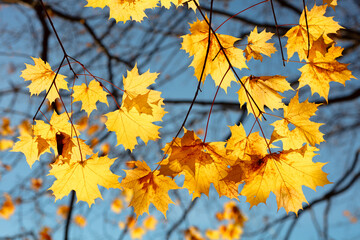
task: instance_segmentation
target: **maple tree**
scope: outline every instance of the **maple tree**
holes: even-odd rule
[[[206,9],[201,1],[167,0],[155,0],[99,1],[89,0],[81,6],[88,11],[109,12],[109,20],[114,19],[112,26],[130,26],[135,23],[141,28],[143,21],[156,22],[156,18],[147,16],[152,11],[176,11],[192,14],[193,23],[185,21],[183,34],[176,34],[177,51],[181,51],[191,59],[185,70],[195,74],[193,80],[198,86],[188,109],[182,112],[183,123],[176,121],[175,130],[169,131],[166,124],[174,113],[166,108],[165,91],[156,90],[156,84],[167,84],[163,73],[144,68],[144,59],[136,58],[137,53],[130,50],[130,60],[124,60],[122,55],[113,54],[85,19],[71,17],[71,21],[80,22],[94,39],[99,51],[108,57],[109,78],[98,74],[80,57],[72,55],[53,22],[54,16],[70,17],[46,6],[42,0],[36,6],[43,23],[50,23],[46,30],[56,35],[56,47],[60,49],[63,56],[59,64],[50,65],[45,54],[41,58],[32,56],[34,65],[25,63],[20,76],[26,83],[33,100],[39,94],[42,101],[34,108],[32,122],[21,122],[16,130],[11,128],[10,119],[3,118],[0,147],[2,151],[20,152],[30,167],[49,165],[48,177],[54,180],[49,184],[44,184],[45,178],[31,178],[31,190],[51,193],[55,202],[69,196],[70,202],[69,206],[60,205],[56,212],[65,222],[65,238],[67,239],[71,220],[81,228],[89,224],[84,215],[72,213],[75,199],[94,208],[107,192],[116,191],[119,195],[113,198],[109,208],[117,215],[129,206],[133,212],[117,225],[125,234],[129,231],[132,238],[141,238],[149,231],[154,230],[158,220],[152,216],[143,219],[142,225],[136,221],[145,213],[154,214],[152,206],[163,214],[165,218],[171,214],[172,204],[179,205],[172,193],[185,189],[193,204],[211,194],[213,187],[219,197],[236,200],[243,198],[250,204],[250,208],[269,201],[271,192],[275,195],[277,210],[284,208],[286,214],[299,216],[308,202],[303,186],[316,190],[331,183],[325,170],[326,163],[318,162],[314,158],[324,142],[324,123],[315,117],[319,107],[330,102],[330,81],[345,84],[347,80],[356,79],[348,65],[338,61],[344,50],[334,36],[343,28],[333,17],[325,15],[328,10],[338,8],[335,0],[302,7],[299,23],[289,27],[280,40],[279,29],[287,25],[278,25],[272,0],[267,0],[253,4],[225,20],[215,19],[214,1],[210,1],[210,9]],[[210,239],[238,239],[244,231],[244,223],[247,219],[234,202],[225,203],[224,211],[216,215],[218,221],[227,220],[227,224],[202,232],[195,227],[189,227],[184,233],[186,239],[203,239],[203,235]],[[229,137],[221,139],[217,136],[211,136],[209,128],[215,121],[213,108],[219,95],[237,91],[235,98],[237,109],[246,112],[242,118],[251,119],[250,127],[236,121],[216,127],[224,129],[229,125]],[[274,31],[254,25],[247,34],[240,38],[229,32],[225,34],[220,33],[228,23],[243,13],[266,4],[269,12],[274,14]],[[215,92],[207,106],[207,122],[202,120],[204,132],[197,131],[188,119],[197,101],[198,94],[208,83],[210,77],[215,83]],[[299,64],[298,86],[289,80],[290,76],[258,74],[253,66],[275,58],[276,53],[280,58],[280,66],[294,63]],[[0,210],[0,217],[10,218],[16,209],[10,194],[4,193],[4,202]],[[40,239],[51,239],[51,229],[45,226],[38,233]],[[114,78],[113,61],[120,62],[124,67],[118,77]],[[301,93],[307,84],[310,90],[310,97],[304,101]],[[126,156],[126,168],[116,160]],[[168,238],[179,224],[175,223],[167,234]],[[173,133],[165,137],[161,128]],[[158,149],[154,155],[150,153],[154,148]],[[15,142],[9,138],[18,135]],[[113,139],[104,145],[104,139]],[[165,31],[153,28],[152,32]],[[67,70],[67,75],[60,74]]]

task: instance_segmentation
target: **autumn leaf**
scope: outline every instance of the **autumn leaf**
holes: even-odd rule
[[[122,107],[127,109],[129,112],[132,108],[136,108],[139,113],[144,113],[149,115],[153,115],[153,108],[160,108],[163,104],[163,98],[160,98],[161,92],[149,89],[147,88],[154,83],[159,74],[157,73],[150,73],[150,70],[140,75],[136,65],[132,70],[127,72],[127,78],[123,77],[124,92],[122,100]]]
[[[39,233],[39,240],[52,240],[51,234],[52,230],[52,229],[46,226],[42,227],[40,232]]]
[[[32,58],[35,64],[33,65],[26,64],[26,69],[22,71],[21,77],[26,81],[32,81],[28,87],[30,91],[31,95],[38,95],[45,90],[47,93],[55,77],[56,73],[52,71],[52,70],[49,64],[44,62],[41,58]],[[65,81],[66,76],[58,74],[55,81],[57,89],[60,91],[60,89],[68,90],[66,79]],[[48,93],[47,98],[51,104],[55,99],[59,97],[59,95],[54,85],[53,85]]]
[[[161,6],[163,6],[168,9],[171,7],[171,3],[172,3],[177,7],[183,5],[185,3],[187,3],[189,8],[192,8],[195,12],[197,8],[195,3],[193,1],[185,0],[160,0],[161,4]],[[199,1],[198,0],[194,0],[198,3],[199,5]]]
[[[307,52],[309,49],[309,44],[311,49],[313,42],[322,37],[323,37],[325,45],[334,42],[328,35],[332,33],[336,33],[340,29],[342,28],[337,22],[333,20],[333,17],[325,17],[326,7],[325,5],[319,6],[314,5],[314,6],[309,12],[305,6],[307,13],[307,18],[308,26],[307,28],[304,11],[302,13],[299,21],[299,25],[290,29],[285,35],[288,39],[286,46],[289,60],[296,51],[299,55],[300,60],[306,59]],[[309,32],[309,39],[308,36],[308,30]]]
[[[335,9],[335,8],[337,5],[337,0],[323,0],[323,4],[327,4],[327,7],[332,7],[334,11]]]
[[[285,106],[282,102],[283,97],[279,94],[292,89],[290,85],[286,80],[284,76],[277,75],[273,76],[263,76],[259,77],[253,76],[247,76],[242,78],[241,80],[245,86],[242,86],[238,92],[239,100],[241,106],[247,103],[246,105],[248,113],[253,113],[256,118],[260,115],[259,110],[265,113],[264,107],[265,105],[271,110],[282,108]],[[248,92],[248,95],[245,90],[245,88]],[[250,95],[252,98],[251,100]],[[258,110],[257,105],[259,108]]]
[[[231,183],[241,183],[252,174],[252,170],[250,166],[253,159],[257,159],[265,156],[268,152],[269,148],[275,147],[271,145],[269,140],[264,138],[259,135],[259,132],[254,132],[248,135],[247,136],[242,124],[239,125],[229,126],[231,133],[231,137],[228,139],[226,147],[226,153],[231,155],[236,158],[236,161],[231,164],[228,171],[228,175],[221,180]]]
[[[40,156],[44,153],[46,152],[50,152],[49,145],[46,140],[42,138],[39,136],[32,136],[28,134],[24,134],[17,138],[20,140],[16,142],[11,151],[14,152],[21,152],[25,155],[27,163],[29,164],[30,168],[31,168],[35,161],[39,160]]]
[[[78,138],[75,137],[71,138],[71,143],[68,145],[72,147],[68,152],[69,154],[64,155],[64,154],[59,156],[59,160],[60,159],[62,163],[66,163],[70,164],[74,162],[83,161],[87,159],[87,156],[91,156],[94,155],[93,149],[88,145],[85,142],[85,140]]]
[[[191,226],[189,228],[184,231],[184,234],[185,240],[205,240],[202,235],[200,231],[197,227]]]
[[[85,111],[89,117],[92,111],[97,109],[96,104],[98,101],[104,103],[108,105],[107,97],[107,92],[105,92],[98,81],[94,80],[93,80],[89,83],[88,87],[84,82],[82,85],[73,87],[73,91],[74,91],[72,95],[74,99],[73,101],[75,102],[80,101],[82,102],[82,110],[86,110]]]
[[[118,22],[120,21],[125,23],[126,21],[131,20],[141,22],[146,15],[145,12],[146,9],[154,8],[157,6],[158,0],[128,0],[124,1],[102,0],[87,0],[88,4],[84,7],[91,7],[95,8],[98,7],[103,8],[106,6],[108,6],[110,10],[110,15],[109,19],[114,18]]]
[[[228,223],[230,224],[222,225],[220,226],[218,230],[208,230],[206,231],[206,235],[210,240],[225,239],[231,240],[234,239],[240,239],[241,236],[243,232],[243,228],[242,227],[238,225],[233,223]]]
[[[122,144],[125,149],[133,150],[137,144],[137,137],[140,137],[142,141],[146,144],[150,140],[155,140],[159,138],[159,131],[160,127],[154,124],[153,123],[154,119],[151,115],[141,114],[134,108],[129,111],[121,108],[110,113],[105,114],[107,120],[105,123],[109,131],[115,131],[117,138],[117,145]]]
[[[73,220],[75,224],[82,228],[83,228],[87,225],[87,221],[85,217],[81,215],[77,214],[78,215],[75,215]]]
[[[312,146],[319,144],[324,141],[323,136],[324,134],[320,132],[319,127],[324,124],[314,122],[309,119],[314,116],[317,109],[320,104],[311,103],[307,100],[301,103],[300,104],[299,100],[298,92],[290,101],[289,105],[284,108],[284,119],[279,120],[271,124],[274,126],[274,131],[271,139],[281,139],[283,146],[284,150],[301,148],[304,143],[308,143]],[[289,129],[289,123],[296,127],[292,130]]]
[[[231,154],[238,159],[243,160],[250,160],[254,157],[261,156],[267,154],[268,150],[267,140],[260,136],[258,132],[253,132],[247,136],[247,135],[241,123],[240,125],[229,126],[231,133],[231,137],[227,141],[226,150],[226,154]],[[235,164],[231,164],[232,166]]]
[[[122,102],[120,109],[105,114],[108,120],[104,123],[109,131],[115,131],[117,138],[117,145],[122,144],[125,149],[133,150],[137,144],[137,137],[139,137],[146,145],[149,140],[155,140],[159,138],[159,131],[160,127],[154,124],[154,122],[161,121],[165,113],[163,106],[164,105],[163,98],[161,98],[161,92],[149,89],[147,88],[154,83],[158,75],[157,73],[151,73],[148,71],[143,74],[139,75],[137,65],[132,70],[127,72],[127,78],[123,77],[124,91]]]
[[[124,208],[122,200],[120,198],[116,198],[112,201],[111,206],[111,210],[115,213],[120,213],[123,208]]]
[[[312,59],[305,65],[299,69],[303,73],[299,79],[299,88],[309,84],[312,94],[317,93],[327,101],[330,87],[329,83],[332,81],[342,83],[344,86],[346,81],[352,78],[356,78],[352,75],[351,71],[347,69],[348,64],[339,63],[335,59],[343,55],[342,54],[343,48],[333,46],[329,48],[327,53],[323,56],[320,52],[316,52],[316,56]]]
[[[14,143],[12,140],[8,139],[0,139],[0,151],[4,151],[9,149],[13,147]]]
[[[6,136],[10,136],[13,135],[14,131],[10,125],[10,119],[6,117],[2,117],[2,123],[0,127],[0,135]]]
[[[195,56],[190,66],[194,67],[195,71],[195,75],[198,80],[204,82],[207,75],[210,75],[215,82],[215,86],[219,86],[222,81],[221,86],[226,92],[232,81],[236,81],[236,79],[230,68],[229,64],[213,33],[210,34],[210,45],[205,68],[203,76],[201,77],[208,45],[209,33],[209,26],[205,20],[201,21],[199,20],[190,25],[190,34],[182,36],[183,41],[181,49],[185,50],[191,56]],[[234,43],[240,39],[228,35],[216,34],[224,50],[233,67],[240,69],[247,67],[243,53],[243,50],[235,47]]]
[[[37,192],[40,190],[43,185],[43,180],[40,178],[31,178],[31,189],[32,189]]]
[[[269,57],[271,56],[271,54],[276,52],[276,48],[274,47],[274,43],[267,43],[267,41],[271,39],[271,38],[274,34],[270,32],[266,32],[265,28],[261,33],[258,33],[257,29],[257,25],[248,37],[248,43],[245,49],[245,56],[247,61],[249,61],[252,57],[257,60],[261,60],[261,62],[263,58],[261,54],[263,54]]]
[[[291,211],[297,214],[298,210],[302,208],[302,202],[307,202],[302,190],[302,186],[306,186],[314,190],[315,190],[317,186],[323,186],[330,183],[327,179],[327,174],[320,169],[327,163],[313,163],[312,158],[315,154],[316,148],[305,145],[300,149],[292,150],[287,150],[276,153],[270,153],[261,158],[253,159],[250,167],[252,170],[252,176],[244,180],[246,181],[245,185],[240,194],[247,197],[247,202],[249,202],[252,207],[261,203],[265,203],[271,191],[275,194],[278,207],[278,210],[283,206],[287,213]]]
[[[226,196],[230,198],[237,198],[238,192],[238,185],[232,183],[222,179],[226,177],[228,173],[228,166],[234,163],[236,159],[233,157],[226,154],[225,146],[225,142],[220,142],[204,143],[198,138],[194,132],[185,130],[184,136],[181,138],[176,138],[171,146],[167,145],[164,150],[168,153],[169,157],[160,163],[161,169],[165,167],[165,171],[160,171],[164,174],[168,174],[172,177],[179,175],[184,175],[185,177],[183,188],[188,189],[189,194],[193,194],[193,198],[200,197],[203,192],[208,197],[210,185],[213,184],[220,196]],[[165,149],[170,148],[169,151]]]
[[[230,222],[238,225],[242,227],[244,226],[244,224],[247,220],[247,218],[241,211],[238,207],[236,202],[234,201],[229,201],[224,204],[224,207],[223,212],[220,212],[216,214],[216,218],[220,221],[226,220]]]
[[[102,198],[101,194],[98,188],[98,185],[108,188],[119,188],[118,176],[114,174],[110,171],[110,167],[116,159],[111,159],[106,156],[100,157],[96,154],[83,161],[74,161],[69,164],[53,164],[49,174],[55,176],[57,180],[53,184],[48,190],[52,190],[56,200],[60,199],[69,194],[73,189],[76,193],[77,201],[84,201],[88,203],[89,207],[93,204],[96,198]]]
[[[60,205],[57,210],[56,212],[61,218],[66,219],[68,215],[69,211],[69,206],[65,205]]]
[[[48,124],[41,120],[36,120],[36,125],[34,125],[34,134],[38,136],[41,136],[50,146],[55,152],[55,155],[58,155],[57,148],[58,150],[58,145],[57,141],[56,136],[61,133],[66,134],[70,136],[75,136],[74,128],[77,129],[77,125],[72,126],[69,120],[68,116],[65,112],[59,115],[54,111],[51,117],[50,122],[49,124]],[[81,133],[77,130],[76,129],[78,137]],[[71,117],[70,113],[69,116]]]
[[[58,155],[62,155],[65,159],[66,158],[70,159],[71,157],[72,150],[75,145],[73,142],[71,137],[65,133],[61,132],[57,132],[56,137],[57,145],[57,149]]]
[[[8,193],[4,193],[4,197],[5,199],[2,204],[0,208],[0,216],[1,218],[8,219],[13,215],[15,211],[15,207],[11,197]]]
[[[143,225],[145,229],[150,230],[155,230],[156,228],[157,223],[157,219],[153,216],[148,216],[147,218],[143,220]]]
[[[152,171],[148,165],[144,162],[136,161],[135,164],[137,168],[129,170],[124,170],[126,173],[126,177],[122,181],[120,185],[124,188],[131,189],[135,192],[129,205],[134,207],[134,211],[138,217],[139,216],[146,212],[148,213],[148,209],[151,203],[160,211],[166,216],[166,212],[168,208],[168,204],[173,203],[168,194],[168,191],[174,189],[178,189],[178,187],[175,182],[175,181],[168,177],[160,175],[158,170]]]

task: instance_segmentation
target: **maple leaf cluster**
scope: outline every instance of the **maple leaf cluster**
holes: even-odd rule
[[[73,122],[72,112],[65,111],[60,114],[54,111],[49,121],[37,120],[30,130],[22,132],[12,151],[23,152],[30,167],[46,153],[53,153],[56,157],[49,174],[57,178],[50,188],[57,201],[75,190],[78,201],[86,201],[90,207],[97,198],[102,198],[99,187],[116,188],[132,192],[132,198],[129,202],[137,216],[149,211],[150,203],[166,216],[169,204],[173,203],[168,191],[183,188],[187,189],[193,199],[209,193],[212,184],[220,196],[237,199],[239,195],[246,196],[251,207],[266,202],[271,192],[275,194],[278,207],[297,214],[306,200],[302,188],[306,186],[313,189],[330,183],[321,168],[326,164],[312,161],[318,150],[317,146],[325,141],[319,127],[323,124],[312,121],[319,105],[308,100],[300,102],[298,89],[294,90],[284,76],[246,76],[240,79],[234,69],[248,68],[247,63],[252,60],[263,60],[264,55],[270,57],[276,50],[274,43],[268,42],[275,35],[265,30],[259,32],[256,26],[248,37],[245,49],[241,49],[234,44],[241,39],[232,36],[216,33],[210,26],[208,18],[190,24],[190,33],[182,36],[182,47],[193,59],[191,65],[198,81],[203,82],[209,76],[226,92],[233,82],[237,83],[239,104],[246,105],[249,114],[253,114],[257,125],[261,130],[266,113],[279,119],[269,124],[274,129],[269,139],[263,132],[246,132],[242,125],[230,126],[231,136],[227,141],[209,142],[200,139],[194,131],[185,129],[182,137],[176,137],[163,148],[164,157],[153,170],[145,161],[131,161],[135,168],[125,171],[126,176],[122,180],[109,169],[116,159],[96,152],[82,138],[82,127]],[[145,144],[160,137],[158,124],[166,113],[161,92],[149,88],[154,83],[159,74],[148,71],[140,75],[136,65],[123,79],[121,106],[107,89],[102,81],[92,75],[94,80],[70,87],[72,102],[81,102],[81,108],[89,118],[97,108],[97,103],[109,106],[108,99],[110,94],[118,106],[116,110],[103,114],[106,119],[104,124],[108,130],[115,133],[118,145],[122,145],[126,150],[133,151],[138,143],[139,137]],[[325,17],[326,5],[315,6],[307,14],[307,24],[303,12],[298,26],[292,27],[285,36],[289,39],[286,45],[289,59],[296,53],[304,65],[300,69],[299,88],[309,85],[312,92],[328,100],[329,82],[333,81],[343,83],[353,77],[346,64],[337,62],[336,58],[340,57],[343,49],[335,44],[330,36],[342,27],[330,17]],[[61,92],[69,90],[65,77],[51,70],[50,65],[39,58],[33,58],[34,65],[27,65],[21,76],[27,81],[32,81],[28,87],[32,96],[46,91],[49,103],[59,98],[62,102]],[[140,22],[145,16],[144,10],[159,5],[159,0],[99,1],[88,0],[88,7],[110,7],[110,18],[125,22],[130,19]],[[161,5],[169,8],[172,2],[177,7],[186,1],[179,0],[160,0]],[[284,103],[282,93],[293,90],[293,96],[288,104]],[[244,218],[233,224],[240,237]],[[119,211],[123,203],[119,200],[111,206]],[[177,178],[184,175],[183,185],[178,187]],[[281,115],[274,114],[273,110],[283,110]],[[239,184],[244,185],[239,193]]]
[[[60,199],[74,190],[77,196],[77,201],[86,201],[90,207],[96,198],[102,198],[98,185],[107,188],[120,188],[121,186],[118,180],[119,176],[109,170],[116,158],[110,159],[107,155],[101,156],[93,151],[92,147],[79,137],[81,133],[81,126],[73,123],[71,113],[65,112],[58,114],[54,111],[49,121],[37,120],[30,130],[22,132],[18,142],[13,146],[12,152],[23,152],[30,167],[44,154],[53,152],[57,158],[51,165],[50,175],[56,176],[56,181],[49,189],[53,191],[56,199]],[[140,75],[136,65],[123,80],[124,92],[121,107],[117,110],[104,114],[107,118],[105,124],[108,130],[116,133],[118,144],[122,144],[125,149],[133,150],[139,137],[146,143],[150,140],[155,140],[160,137],[157,129],[161,128],[153,123],[161,120],[165,113],[160,92],[147,88],[154,83],[159,74],[147,72]],[[48,100],[52,102],[61,97],[57,83],[56,73],[52,71],[50,65],[39,59],[33,58],[35,65],[27,65],[21,76],[27,81],[33,81],[29,86],[31,94],[38,94],[45,90],[50,92],[56,88],[57,97],[47,95]],[[82,102],[81,110],[85,111],[88,116],[97,109],[96,104],[99,102],[108,105],[107,94],[100,82],[94,79],[88,83],[72,86],[72,92],[73,102]],[[33,82],[37,83],[46,81],[46,86],[39,84],[33,86]],[[60,79],[65,79],[61,75],[57,74]],[[50,85],[55,86],[50,89]]]

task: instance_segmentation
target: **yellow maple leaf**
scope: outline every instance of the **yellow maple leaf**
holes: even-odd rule
[[[338,57],[342,56],[343,48],[333,46],[329,48],[327,53],[324,55],[319,52],[316,52],[316,57],[308,61],[308,63],[299,69],[302,73],[299,79],[299,88],[300,88],[306,85],[310,86],[312,94],[317,93],[327,101],[330,87],[329,83],[332,81],[342,83],[344,86],[346,81],[352,78],[356,78],[352,75],[351,71],[347,69],[348,64],[339,63],[339,62],[335,60]]]
[[[140,137],[142,141],[146,144],[150,140],[155,140],[159,138],[159,131],[160,127],[154,124],[153,125],[154,119],[151,115],[141,114],[134,108],[129,111],[126,109],[121,108],[110,113],[105,114],[107,120],[105,123],[109,131],[115,131],[117,138],[117,145],[122,144],[125,149],[133,150],[137,144],[137,137]]]
[[[15,211],[15,207],[11,197],[8,193],[4,193],[4,196],[5,200],[0,208],[0,217],[5,219],[9,219],[14,213]]]
[[[115,131],[117,138],[117,145],[122,144],[126,149],[130,149],[132,151],[137,143],[137,137],[140,137],[146,145],[149,140],[155,140],[159,138],[159,131],[160,127],[154,124],[154,122],[161,121],[166,112],[163,107],[164,103],[161,97],[161,92],[149,89],[147,88],[154,83],[159,73],[151,73],[148,71],[143,74],[139,75],[137,65],[132,70],[127,72],[127,78],[123,77],[124,91],[121,108],[104,115],[108,118],[105,123],[109,131]]]
[[[240,125],[229,126],[231,133],[231,137],[227,140],[226,151],[227,154],[231,153],[233,155],[238,159],[243,160],[249,160],[253,157],[266,155],[268,151],[268,147],[264,138],[260,136],[258,132],[251,133],[248,137],[241,123]]]
[[[291,211],[297,214],[298,210],[302,208],[302,202],[307,202],[302,190],[302,186],[306,186],[314,190],[315,190],[317,186],[323,186],[330,183],[327,178],[327,174],[320,169],[327,163],[313,163],[312,158],[315,154],[316,148],[305,145],[300,149],[283,151],[278,153],[274,153],[268,154],[264,157],[259,159],[254,159],[250,166],[252,174],[249,178],[245,179],[245,185],[240,194],[247,197],[247,202],[249,202],[251,207],[260,203],[265,203],[271,191],[276,195],[278,210],[283,206],[287,213]]]
[[[168,174],[173,177],[177,175],[184,175],[185,179],[183,187],[188,189],[189,194],[193,194],[193,198],[200,197],[202,193],[208,196],[210,186],[212,183],[220,196],[226,196],[230,198],[237,198],[238,192],[238,185],[234,184],[223,179],[228,175],[228,166],[234,163],[236,159],[232,156],[226,154],[225,142],[220,142],[204,143],[196,135],[193,131],[187,131],[186,128],[183,138],[177,138],[171,146],[167,145],[164,149],[170,148],[167,152],[169,157],[161,162],[161,168],[167,169],[161,173]]]
[[[225,57],[224,53],[221,50],[220,46],[212,32],[210,35],[210,45],[204,73],[201,80],[200,79],[208,46],[209,32],[209,27],[205,20],[202,21],[198,20],[190,25],[190,34],[182,36],[183,40],[181,49],[185,50],[191,56],[195,56],[190,66],[194,67],[195,71],[195,75],[198,80],[204,82],[207,75],[211,75],[217,87],[222,82],[221,86],[226,92],[232,81],[236,81],[235,76],[229,68],[229,64]],[[243,53],[243,50],[235,47],[234,43],[240,39],[228,35],[220,34],[216,34],[223,48],[233,67],[241,69],[247,67]]]
[[[110,171],[110,167],[116,159],[111,159],[106,156],[100,157],[96,154],[83,161],[75,161],[68,164],[53,164],[49,174],[55,176],[57,180],[53,184],[48,190],[52,190],[56,200],[60,199],[69,194],[73,189],[76,193],[77,201],[84,201],[88,203],[89,207],[93,204],[96,198],[102,198],[101,194],[98,188],[98,185],[108,188],[119,188],[120,186],[118,180],[119,176],[114,174]]]
[[[276,53],[276,48],[274,47],[274,43],[267,43],[267,41],[271,39],[271,38],[274,34],[270,32],[266,32],[265,28],[261,33],[258,33],[257,29],[257,25],[248,37],[248,43],[245,49],[245,56],[247,61],[249,61],[252,57],[257,60],[261,60],[261,62],[263,58],[261,54],[263,54],[270,57],[272,53]]]
[[[307,52],[309,49],[309,44],[311,49],[313,42],[322,36],[325,44],[333,43],[333,41],[328,35],[337,31],[342,28],[337,22],[333,20],[333,17],[328,17],[324,16],[327,8],[325,5],[319,6],[314,5],[314,6],[309,12],[305,6],[307,12],[308,30],[307,29],[304,11],[302,13],[299,21],[299,25],[290,29],[285,35],[288,39],[286,46],[289,60],[295,52],[298,52],[300,60],[306,59]],[[308,32],[309,30],[309,40],[308,37]]]
[[[229,127],[231,132],[231,136],[227,143],[226,149],[226,153],[233,155],[237,159],[236,162],[232,163],[228,171],[228,175],[222,180],[231,183],[243,183],[244,179],[248,178],[251,173],[251,169],[249,164],[255,159],[261,158],[268,154],[268,149],[275,147],[270,144],[269,140],[265,139],[259,135],[259,132],[253,132],[247,136],[244,129],[241,123],[239,126],[235,125]]]
[[[134,207],[134,211],[137,216],[141,215],[145,212],[149,213],[147,212],[151,202],[159,211],[161,211],[166,218],[166,212],[168,208],[168,204],[173,203],[168,194],[168,190],[177,189],[179,188],[173,179],[165,176],[159,175],[159,170],[151,171],[150,167],[144,162],[136,161],[135,164],[137,168],[129,170],[124,170],[126,173],[126,177],[121,181],[121,187],[134,190],[134,194],[132,199],[129,205]]]
[[[270,125],[274,125],[274,132],[272,138],[281,139],[283,143],[283,148],[284,150],[301,148],[304,143],[308,143],[312,146],[319,144],[324,141],[323,136],[324,134],[320,132],[319,127],[324,124],[314,122],[309,119],[314,116],[317,109],[320,104],[311,103],[306,100],[300,104],[298,94],[298,92],[290,101],[289,105],[284,108],[284,119],[275,122]],[[289,129],[289,123],[296,127],[292,130]]]
[[[84,82],[82,85],[73,87],[73,91],[74,91],[72,95],[74,99],[73,102],[80,101],[82,102],[82,109],[83,111],[84,109],[88,116],[90,115],[92,111],[97,109],[96,104],[98,101],[104,103],[108,105],[107,97],[106,97],[108,93],[104,91],[102,87],[98,81],[94,80],[93,80],[89,83],[88,87]]]
[[[140,75],[137,67],[136,65],[132,70],[127,72],[127,78],[123,77],[124,91],[122,102],[122,107],[130,110],[135,107],[139,113],[143,113],[153,115],[153,108],[161,108],[163,104],[163,98],[160,98],[161,92],[149,89],[148,88],[150,85],[155,83],[155,81],[159,74],[157,73],[150,73],[150,70]]]
[[[292,89],[290,85],[286,80],[284,76],[276,75],[274,76],[263,76],[259,77],[253,76],[245,76],[240,80],[244,83],[244,87],[242,86],[238,92],[239,100],[241,106],[247,103],[246,105],[248,113],[253,113],[255,117],[259,117],[259,109],[264,112],[264,107],[265,105],[271,110],[282,108],[285,106],[282,102],[283,97],[279,94]],[[248,92],[252,98],[252,100],[245,91],[245,87]],[[256,104],[260,108],[256,108]]]
[[[91,7],[95,8],[98,7],[103,8],[106,6],[108,6],[110,10],[110,15],[109,19],[114,18],[117,22],[121,21],[125,23],[126,21],[130,20],[141,22],[145,16],[146,18],[145,10],[148,9],[157,7],[158,0],[87,0],[88,4],[84,7]]]
[[[22,71],[21,77],[26,81],[32,81],[28,87],[30,91],[31,95],[38,95],[45,90],[47,93],[53,81],[56,74],[57,73],[53,72],[49,64],[44,62],[41,58],[32,58],[35,64],[33,65],[26,64],[26,69]],[[60,89],[68,90],[66,79],[65,81],[66,76],[58,74],[55,81],[57,87],[60,92]],[[53,85],[48,93],[47,98],[51,104],[55,99],[59,97],[59,95],[54,85]]]
[[[25,134],[18,137],[19,141],[17,141],[13,147],[12,152],[21,152],[25,155],[27,163],[29,164],[30,168],[31,168],[35,161],[39,159],[42,154],[46,152],[50,152],[49,143],[48,145],[47,141],[39,136],[32,136],[29,134]]]

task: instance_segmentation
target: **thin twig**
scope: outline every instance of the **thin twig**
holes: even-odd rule
[[[69,233],[70,225],[72,217],[72,211],[74,207],[75,193],[75,192],[73,189],[70,193],[70,196],[69,209],[66,221],[65,228],[64,236],[64,240],[68,240],[69,238]]]

